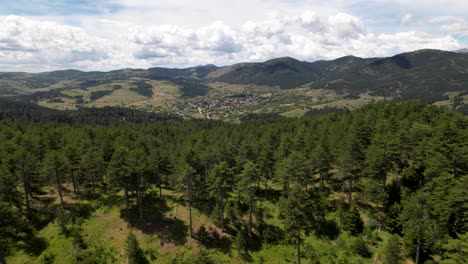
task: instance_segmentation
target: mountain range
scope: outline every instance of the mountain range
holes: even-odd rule
[[[305,94],[315,90],[328,91],[324,94],[332,94],[337,98],[357,98],[363,95],[400,100],[418,99],[431,103],[450,99],[448,95],[465,96],[468,91],[468,54],[463,50],[452,52],[437,50],[420,50],[383,58],[363,58],[348,56],[328,61],[323,60],[312,62],[300,61],[289,57],[279,58],[257,63],[242,63],[221,67],[210,65],[199,66],[181,69],[173,68],[123,69],[106,72],[86,72],[75,70],[67,70],[39,73],[9,72],[0,73],[0,96],[35,102],[55,108],[60,108],[60,103],[69,108],[81,105],[86,106],[126,105],[141,106],[137,102],[143,102],[147,106],[152,104],[162,108],[170,108],[177,105],[177,101],[200,97],[218,97],[251,94],[297,94],[298,89]]]

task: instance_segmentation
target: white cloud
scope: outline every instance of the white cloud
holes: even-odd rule
[[[413,16],[411,13],[406,13],[403,15],[402,16],[400,20],[400,24],[403,26],[407,26],[412,22]]]
[[[241,43],[238,40],[237,33],[229,27],[219,21],[218,21],[207,27],[203,27],[197,31],[196,36],[193,40],[196,41],[195,46],[196,49],[205,50],[209,50],[228,53],[235,53],[240,51],[242,47]]]
[[[302,26],[309,30],[311,32],[324,33],[322,32],[326,31],[326,27],[316,13],[311,11],[306,11],[297,18]]]
[[[463,36],[468,36],[468,20],[460,17],[448,16],[441,16],[439,17],[432,17],[429,21],[432,23],[438,24],[441,30],[450,34],[458,35]]]
[[[329,17],[329,24],[331,31],[336,33],[339,38],[358,38],[360,34],[365,34],[366,30],[365,30],[364,26],[359,18],[350,15],[348,14],[340,13]]]
[[[65,67],[72,66],[75,61],[93,61],[106,60],[112,56],[113,47],[108,44],[106,40],[87,34],[84,30],[80,28],[61,25],[52,22],[36,21],[16,16],[9,16],[0,18],[0,51],[2,51],[2,60],[17,64],[46,64],[55,65],[59,67]]]
[[[101,34],[96,37],[98,29],[88,30],[89,22],[84,27],[68,26],[59,23],[15,16],[0,17],[0,42],[1,70],[15,70],[42,71],[63,68],[75,68],[87,70],[106,70],[131,67],[136,68],[146,68],[154,66],[173,67],[183,67],[211,63],[221,65],[251,61],[261,61],[277,57],[290,56],[303,60],[333,59],[341,56],[352,55],[364,57],[387,56],[402,52],[425,48],[452,50],[460,48],[460,43],[448,34],[431,34],[415,31],[382,34],[372,32],[360,18],[346,13],[320,14],[312,10],[305,10],[295,13],[285,12],[276,14],[267,18],[249,21],[233,26],[220,21],[199,26],[185,26],[169,24],[159,24],[143,25],[106,19],[101,19],[103,29],[117,25],[119,34]],[[434,18],[434,22],[448,27],[462,21],[444,18]],[[463,26],[446,28],[446,32],[463,32]]]

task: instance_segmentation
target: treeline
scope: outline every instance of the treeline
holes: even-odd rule
[[[97,115],[97,122],[54,122],[16,122],[14,117],[0,123],[0,253],[5,256],[23,245],[45,224],[57,217],[68,227],[71,220],[62,215],[74,215],[63,196],[63,192],[72,192],[92,200],[102,201],[102,197],[117,197],[115,203],[122,207],[122,216],[132,224],[158,213],[165,198],[161,189],[170,189],[179,193],[191,212],[195,209],[210,217],[223,232],[233,235],[233,246],[248,260],[250,251],[267,244],[290,243],[295,245],[297,261],[322,258],[320,250],[305,250],[304,237],[313,234],[325,240],[334,240],[341,231],[356,237],[350,251],[368,259],[371,255],[369,247],[377,233],[385,230],[393,235],[377,258],[386,263],[401,263],[403,258],[410,258],[419,263],[463,263],[466,259],[468,212],[468,119],[459,113],[415,102],[378,102],[350,112],[315,115],[299,118],[271,118],[267,122],[253,118],[238,124],[198,120],[145,122],[141,124],[122,124],[113,120],[114,115]],[[189,235],[209,247],[214,238],[203,226],[193,231],[190,213]],[[262,204],[265,199],[279,206],[281,225],[270,224],[268,220],[272,217]],[[39,203],[46,186],[54,186],[58,206]],[[80,233],[69,231],[75,238],[77,247],[85,252],[87,247],[80,244]]]
[[[152,122],[164,120],[181,120],[183,118],[174,114],[150,112],[136,109],[120,107],[86,108],[80,108],[77,110],[56,110],[43,107],[30,103],[6,99],[0,99],[0,121],[9,121],[17,123],[35,123],[39,124],[48,123],[56,123],[72,125],[88,125],[115,126],[127,124],[141,124],[147,122]]]

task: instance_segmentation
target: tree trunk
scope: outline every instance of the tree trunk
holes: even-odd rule
[[[75,177],[74,173],[74,169],[72,169],[70,170],[73,187],[73,190],[76,195],[77,193],[77,186]]]
[[[349,176],[348,182],[349,181],[348,197],[349,204],[351,205],[352,201],[352,192],[353,184],[353,180],[352,176]]]
[[[297,263],[300,264],[301,259],[300,252],[300,230],[298,230],[297,245]]]
[[[143,210],[141,194],[140,189],[140,177],[138,174],[137,179],[137,197],[139,208],[139,213],[140,219],[143,219]]]
[[[0,263],[3,264],[7,264],[7,263],[3,254],[3,251],[0,250]]]
[[[59,173],[56,169],[55,171],[56,179],[57,183],[57,187],[60,199],[61,205],[63,207],[64,207],[64,203],[62,193],[62,186],[60,178]]]
[[[159,194],[161,200],[162,198],[162,179],[160,175],[159,164],[158,164],[156,168],[157,170],[158,185],[159,189]]]
[[[220,200],[220,217],[221,225],[221,229],[224,233],[225,228],[224,230],[224,196],[222,192],[221,191]]]
[[[249,178],[249,232],[252,233],[252,198],[252,176],[250,173]]]
[[[320,187],[321,189],[324,185],[324,180],[326,173],[324,169],[320,169],[319,171],[320,179]]]
[[[387,172],[386,170],[383,172],[382,173],[383,187],[384,191],[386,188],[387,173]]]
[[[421,241],[421,229],[419,224],[418,226],[418,237],[417,246],[416,259],[415,264],[419,264],[420,253]]]
[[[29,186],[27,180],[25,176],[23,176],[23,182],[25,195],[26,209],[28,212],[30,208],[30,204],[28,195],[29,191]]]
[[[190,237],[193,238],[192,218],[192,184],[191,179],[189,179],[188,194],[189,197],[188,198],[189,216],[189,227]]]
[[[124,185],[124,191],[125,197],[126,207],[127,215],[129,212],[129,198],[128,189],[128,185],[126,182]]]
[[[94,196],[95,192],[95,185],[96,185],[95,181],[95,177],[94,173],[91,173],[91,179],[92,193]]]

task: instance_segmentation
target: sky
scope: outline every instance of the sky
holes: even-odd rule
[[[415,50],[428,48],[452,51],[468,47],[468,0],[262,0],[146,0],[1,0],[0,5],[0,71],[16,71],[39,72],[63,69],[77,69],[87,71],[103,71],[125,68],[171,67],[179,68],[210,64],[221,66],[242,62],[255,62],[287,56],[306,61],[327,60],[349,55],[364,57],[382,57]]]

